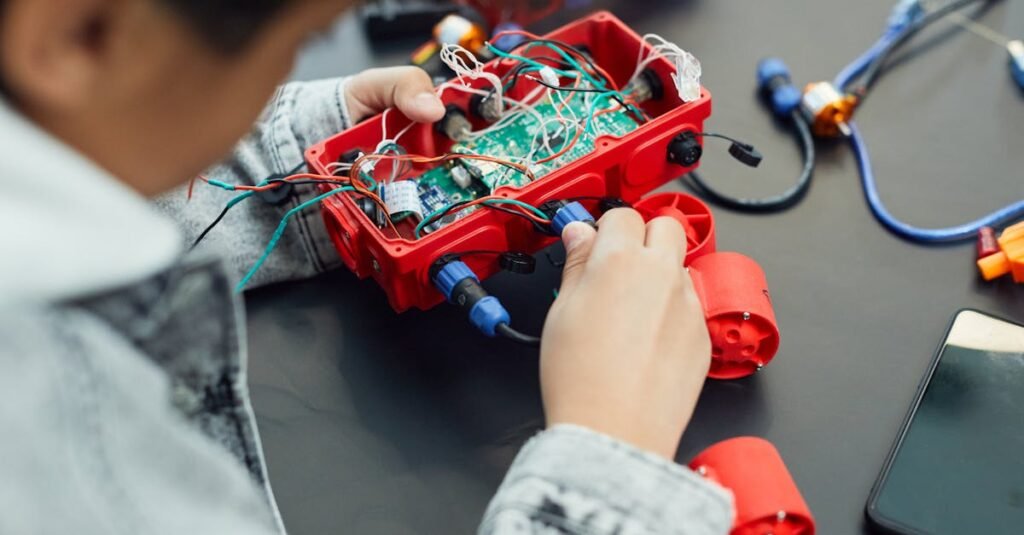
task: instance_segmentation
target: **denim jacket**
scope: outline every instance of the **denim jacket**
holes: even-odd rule
[[[311,197],[313,190],[300,188],[283,208],[252,200],[235,207],[197,250],[185,254],[186,246],[221,210],[232,193],[210,189],[199,190],[189,203],[181,190],[150,203],[80,155],[33,125],[0,101],[0,225],[0,433],[0,534],[68,533],[152,533],[281,534],[286,530],[275,503],[246,386],[245,318],[234,284],[259,256],[284,211]],[[727,534],[733,515],[730,494],[676,464],[582,427],[558,426],[536,435],[523,447],[483,517],[479,533]],[[342,79],[283,86],[255,128],[227,161],[208,174],[226,183],[251,183],[301,164],[303,148],[348,126]],[[340,265],[316,209],[295,218],[275,251],[252,282],[256,285],[309,276]]]

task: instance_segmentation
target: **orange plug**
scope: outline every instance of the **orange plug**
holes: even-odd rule
[[[997,241],[1000,251],[977,260],[977,264],[982,276],[987,282],[1007,274],[1012,274],[1013,280],[1017,283],[1024,283],[1024,222],[1020,222],[1004,230]]]

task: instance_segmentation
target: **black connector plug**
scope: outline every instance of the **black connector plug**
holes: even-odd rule
[[[697,138],[698,134],[689,130],[679,134],[672,139],[668,145],[667,156],[668,161],[686,167],[694,166],[700,159],[703,153],[703,149]]]
[[[737,142],[733,142],[728,149],[729,154],[742,163],[750,167],[757,168],[763,159],[763,155],[750,144]]]

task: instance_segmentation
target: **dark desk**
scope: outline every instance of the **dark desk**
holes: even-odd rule
[[[543,423],[533,351],[478,336],[453,307],[395,315],[374,283],[339,272],[312,281],[259,290],[249,297],[252,390],[276,494],[291,534],[334,533],[471,533],[520,444]],[[715,441],[738,435],[760,435],[776,443],[817,518],[820,534],[860,534],[865,498],[948,319],[957,308],[969,306],[1024,321],[1024,286],[979,283],[973,264],[973,245],[922,248],[899,240],[879,227],[864,204],[854,160],[846,146],[821,145],[815,182],[808,197],[795,209],[781,214],[755,217],[717,210],[719,246],[755,257],[767,272],[784,341],[777,359],[756,378],[708,384],[680,450],[681,461]],[[1005,52],[968,33],[955,32],[885,78],[858,116],[872,149],[882,194],[893,212],[917,225],[959,224],[1024,195],[1024,96],[1007,75]],[[756,172],[731,163],[722,145],[702,162],[706,176],[730,191],[758,194],[779,191],[795,178],[800,154],[790,135],[780,135],[754,97],[753,72],[756,60],[771,53],[787,59],[799,83],[829,78],[878,36],[892,2],[661,1],[619,3],[610,7],[640,33],[657,32],[696,54],[704,64],[704,83],[714,95],[715,111],[708,127],[753,141],[768,157]],[[338,33],[304,56],[296,77],[309,78],[401,61],[413,42],[372,54],[353,20],[340,22]],[[491,285],[527,332],[538,332],[559,274],[546,266],[534,277],[499,276]],[[982,19],[1009,34],[1024,35],[1023,2],[1001,2]],[[949,28],[942,23],[918,44]]]

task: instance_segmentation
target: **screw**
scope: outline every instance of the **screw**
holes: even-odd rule
[[[776,516],[777,522],[781,522],[785,520],[787,515],[785,511],[781,510],[777,512]]]
[[[751,315],[749,312],[743,312],[743,316],[742,316],[745,321],[750,319]]]
[[[381,267],[377,260],[373,258],[372,263],[372,268],[373,268],[375,272],[380,273],[381,271]]]
[[[756,371],[758,372],[762,370],[764,366],[762,364],[758,364],[757,366],[756,364]]]
[[[704,466],[699,466],[696,470],[698,474],[702,476],[706,476],[707,474],[707,468]]]

